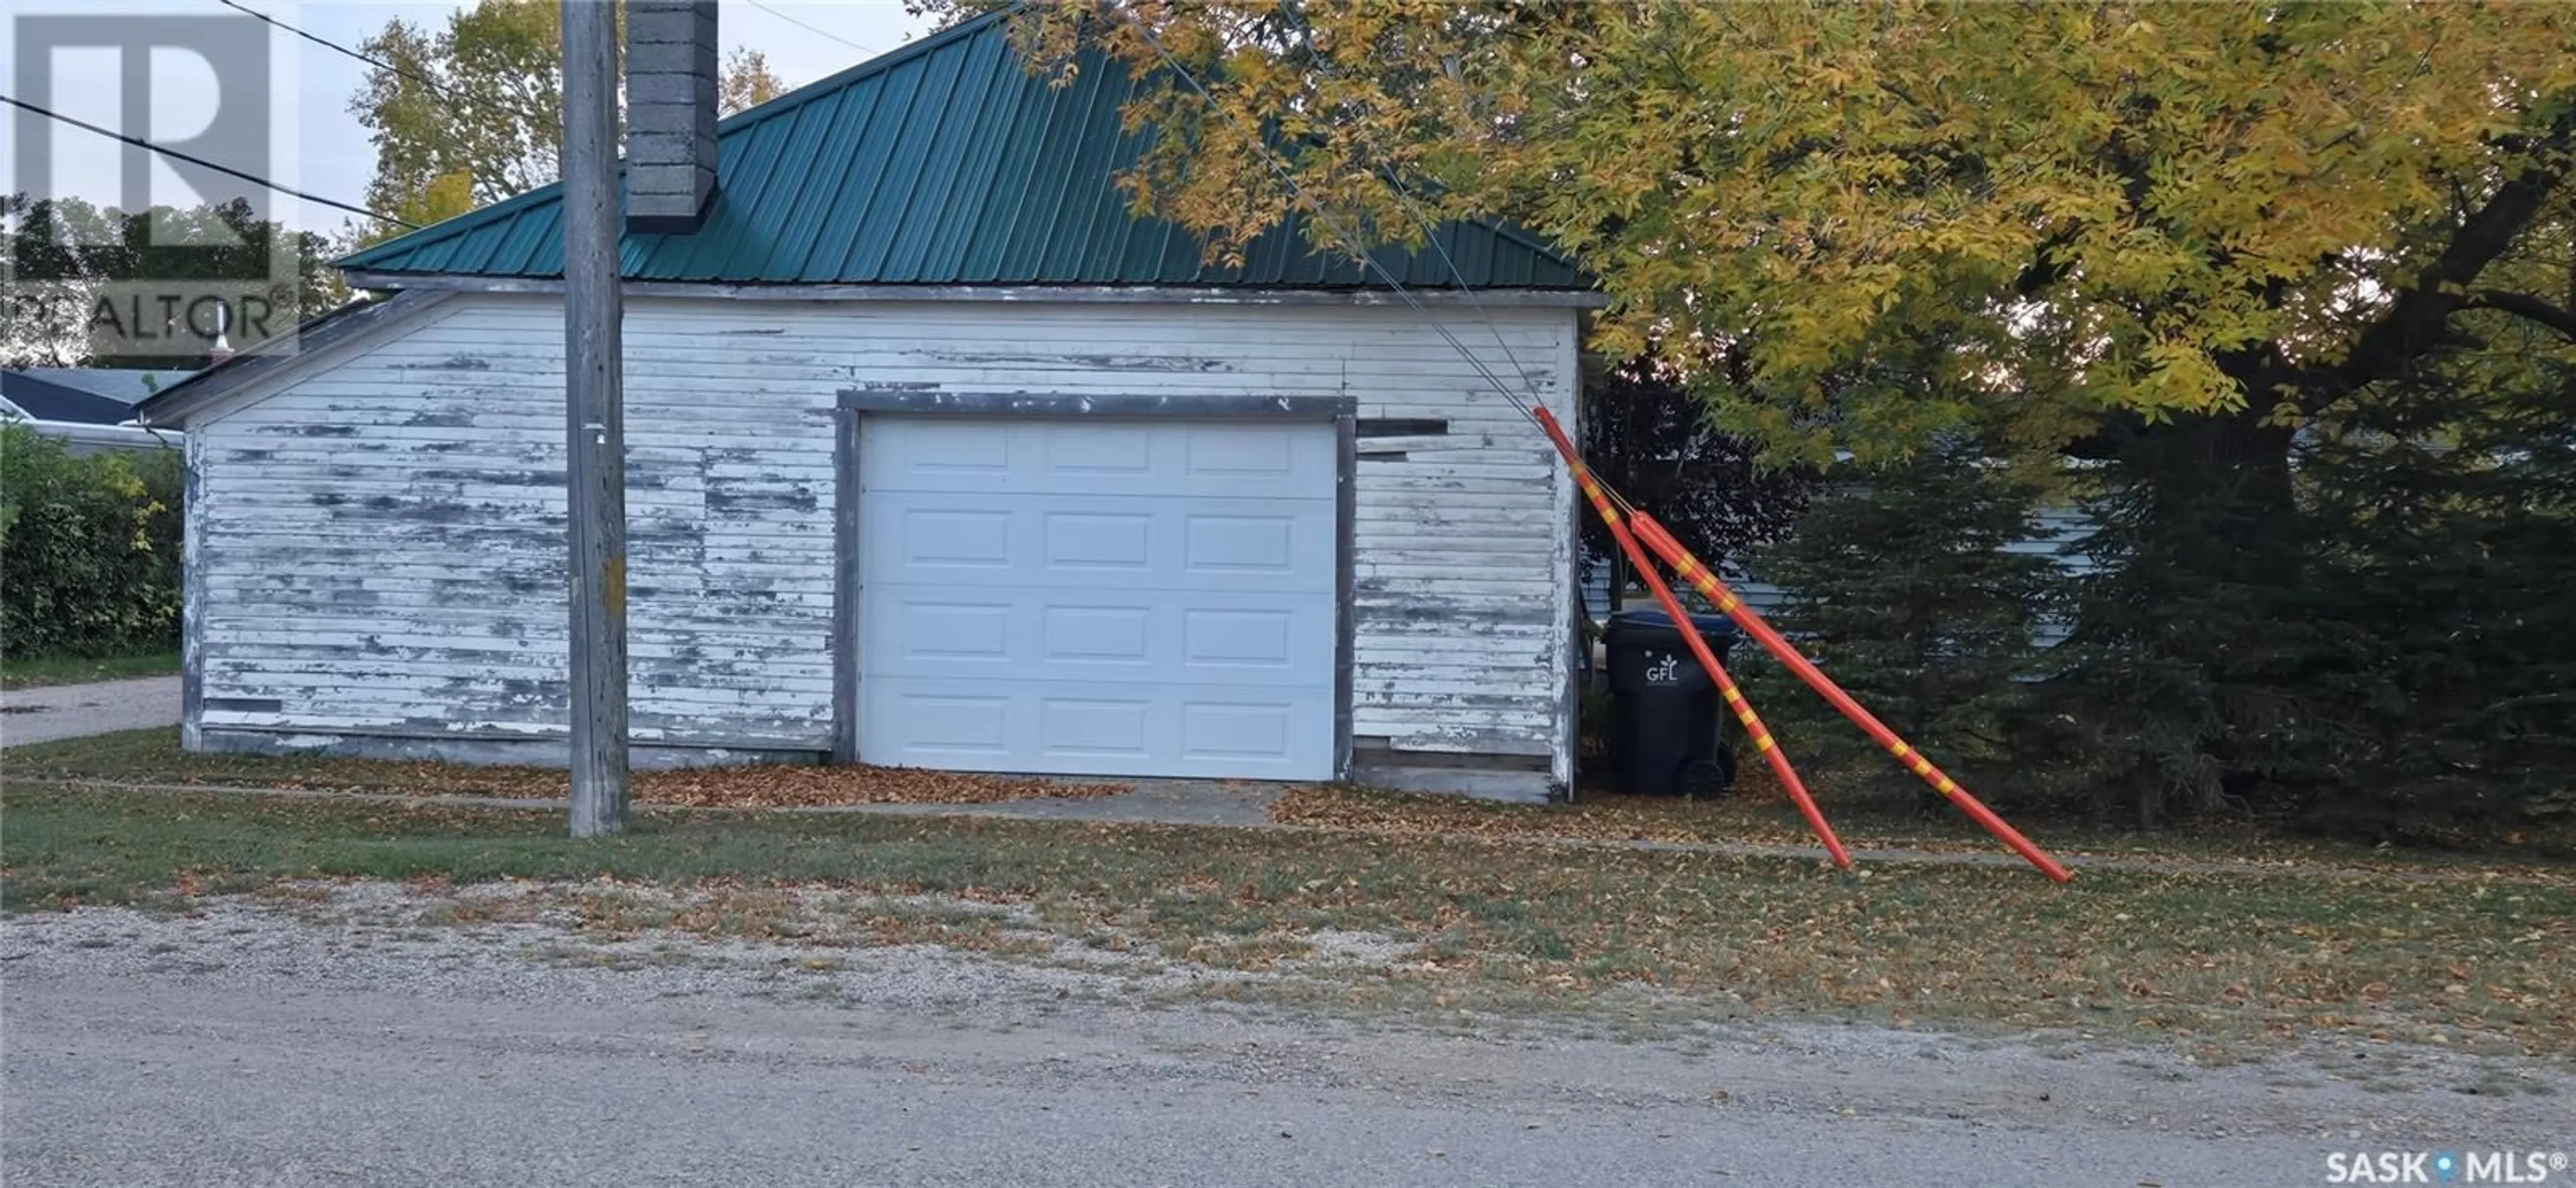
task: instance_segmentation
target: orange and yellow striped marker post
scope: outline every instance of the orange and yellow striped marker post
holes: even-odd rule
[[[1582,461],[1549,411],[1541,406],[1533,412],[1568,465],[1577,484],[1603,520],[1637,572],[1675,626],[1698,661],[1711,676],[1731,710],[1744,727],[1752,746],[1767,760],[1800,813],[1839,869],[1850,869],[1851,857],[1823,816],[1784,753],[1699,633],[1627,526],[1623,516]]]
[[[2071,879],[2071,873],[1942,772],[1827,677],[1720,582],[1715,575],[1651,517],[1639,511],[1631,517],[1634,534],[1721,611],[1729,615],[1749,635],[1927,784],[2052,880],[2063,884]]]

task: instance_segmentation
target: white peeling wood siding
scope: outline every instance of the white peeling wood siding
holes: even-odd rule
[[[1355,471],[1353,735],[1401,750],[1567,755],[1572,492],[1541,435],[1419,314],[1399,307],[631,300],[625,326],[634,722],[639,741],[820,751],[832,746],[834,416],[842,390],[1355,398],[1360,418],[1443,421],[1446,433],[1363,439]],[[203,592],[201,725],[207,728],[476,737],[559,736],[564,722],[562,326],[557,299],[473,294],[232,397],[190,425],[199,467],[195,579]],[[1572,310],[1491,308],[1510,353],[1471,310],[1436,315],[1498,376],[1517,379],[1516,361],[1571,424]]]
[[[204,727],[482,737],[560,735],[566,719],[561,307],[507,301],[450,303],[203,425],[199,495],[206,538],[195,577],[206,598],[201,696]],[[808,749],[829,744],[831,563],[829,416],[809,394],[814,380],[724,382],[720,344],[632,349],[628,406],[632,697],[635,737],[649,742]]]

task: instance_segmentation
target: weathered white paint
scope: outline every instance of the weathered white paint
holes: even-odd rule
[[[203,574],[206,536],[204,514],[205,502],[200,493],[205,449],[203,439],[192,437],[185,440],[182,522],[181,689],[181,741],[184,750],[201,750],[205,744],[202,728],[202,682],[208,591],[195,575]]]
[[[1572,674],[1572,492],[1537,430],[1416,312],[1351,306],[726,301],[635,298],[625,323],[634,729],[639,741],[776,750],[831,748],[835,403],[845,388],[958,393],[1353,397],[1359,418],[1442,420],[1449,432],[1362,442],[1355,478],[1353,735],[1367,748],[1568,757],[1574,724],[1561,708]],[[191,579],[202,600],[203,729],[510,737],[561,732],[565,716],[561,305],[550,295],[462,294],[349,345],[285,367],[189,420],[199,471]],[[1571,422],[1576,323],[1570,308],[1491,306],[1511,359],[1472,310],[1434,311],[1496,376],[1529,367],[1541,399]]]

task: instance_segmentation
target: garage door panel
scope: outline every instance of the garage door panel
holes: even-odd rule
[[[1148,479],[1155,473],[1156,433],[1136,431],[1134,426],[1111,423],[1028,424],[1013,427],[1025,445],[1031,443],[1044,462],[1038,481],[1045,489],[1068,489],[1059,480],[1072,478],[1087,487],[1104,479]]]
[[[978,770],[1104,775],[1323,779],[1334,774],[1337,551],[1335,440],[1329,425],[869,417],[862,425],[860,745],[868,762]]]
[[[1155,775],[1208,778],[1328,779],[1334,774],[1330,748],[1309,745],[1307,739],[1331,736],[1330,702],[1251,690],[1139,689],[1134,696],[1118,696],[1081,682],[1016,682],[1006,686],[971,680],[872,681],[862,689],[862,749],[869,762],[888,765],[1087,775]]]
[[[1289,704],[1193,701],[1181,705],[1182,754],[1188,760],[1288,762],[1296,727],[1296,707]]]
[[[1234,595],[1222,606],[1206,606],[1180,593],[1125,594],[1115,598],[1040,590],[987,591],[971,602],[939,587],[882,587],[871,595],[860,648],[862,679],[943,677],[1225,685],[1330,687],[1336,644],[1331,610],[1302,595]]]
[[[1037,609],[1036,627],[1039,635],[1039,660],[1049,664],[1146,666],[1152,663],[1153,610],[1143,607],[1105,607],[1054,604]]]
[[[903,656],[944,665],[967,661],[1008,662],[1011,607],[1009,603],[961,603],[933,597],[895,603],[891,639],[898,642]]]
[[[1288,575],[1300,572],[1300,544],[1311,544],[1316,532],[1333,528],[1329,519],[1320,525],[1293,512],[1254,513],[1248,510],[1235,512],[1189,512],[1182,514],[1182,566],[1192,574],[1260,574]],[[1331,508],[1321,509],[1328,516]]]
[[[1149,698],[1111,698],[1087,695],[1064,697],[1042,696],[1037,700],[1041,753],[1051,756],[1150,760],[1154,701]]]
[[[1284,677],[1292,676],[1299,655],[1310,652],[1314,640],[1299,638],[1298,615],[1292,610],[1264,610],[1238,607],[1224,610],[1194,608],[1182,612],[1182,666],[1195,671],[1215,667],[1271,669]]]
[[[869,717],[892,729],[892,737],[901,740],[903,753],[918,756],[972,757],[992,761],[1006,761],[1012,756],[1009,696],[991,692],[987,686],[952,685],[944,692],[925,689],[889,689],[883,705],[872,705]]]
[[[1288,498],[1332,494],[1337,470],[1334,437],[1328,428],[1313,424],[1166,423],[1111,419],[1097,421],[1009,420],[972,417],[910,418],[872,416],[862,428],[862,472],[869,490],[1021,495],[1148,494],[1189,497]]]
[[[866,458],[869,477],[891,479],[907,475],[930,484],[1006,482],[1011,472],[1011,438],[991,431],[988,423],[972,419],[922,418],[905,422],[900,431],[900,452],[873,449]],[[895,446],[894,434],[876,434],[871,444]]]
[[[997,571],[1012,568],[1011,535],[1013,517],[1009,509],[967,509],[944,507],[905,507],[898,531],[892,538],[903,550],[902,565],[910,569],[934,568]]]
[[[1035,497],[998,493],[870,492],[861,530],[865,572],[913,583],[1064,589],[1190,588],[1216,592],[1303,592],[1328,596],[1334,591],[1338,522],[1331,499],[1269,500],[1087,495]]]
[[[1250,432],[1201,426],[1178,426],[1182,465],[1190,478],[1220,480],[1238,487],[1248,482],[1279,484],[1275,494],[1294,495],[1300,490],[1296,480],[1313,472],[1313,464],[1320,460],[1329,473],[1330,455],[1317,460],[1309,447],[1325,440],[1318,435],[1299,433],[1295,427],[1281,427],[1271,432]]]
[[[1130,578],[1151,576],[1154,569],[1153,542],[1156,514],[1150,509],[1123,511],[1079,511],[1049,510],[1038,513],[1042,563],[1050,575],[1068,570],[1113,571]]]

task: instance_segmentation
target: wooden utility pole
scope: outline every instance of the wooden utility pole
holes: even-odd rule
[[[578,839],[618,832],[628,823],[628,681],[625,627],[626,571],[622,387],[622,298],[619,286],[616,159],[618,54],[616,6],[611,0],[561,0],[561,23],[565,96],[562,153],[566,350],[571,726],[571,834]]]

